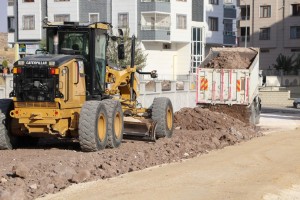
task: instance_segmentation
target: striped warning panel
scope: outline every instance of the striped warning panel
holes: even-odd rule
[[[236,87],[237,92],[240,92],[241,90],[241,81],[239,80],[237,80]]]
[[[205,91],[209,90],[208,89],[208,80],[206,78],[202,77],[201,76],[200,86],[200,90]]]

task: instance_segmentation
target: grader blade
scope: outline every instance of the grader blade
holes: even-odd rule
[[[129,119],[129,120],[125,118],[124,121],[124,138],[131,139],[141,140],[150,141],[155,141],[156,139],[155,128],[156,130],[156,122],[155,122],[151,120],[145,120],[141,121],[136,119]]]

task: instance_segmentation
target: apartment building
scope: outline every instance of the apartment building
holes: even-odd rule
[[[128,0],[120,1],[116,0],[112,0],[112,23],[115,28],[129,28],[131,33],[136,35],[141,42],[141,45],[147,55],[147,64],[144,71],[157,70],[160,79],[166,79],[170,80],[175,79],[181,75],[187,75],[196,72],[196,68],[204,58],[204,30],[205,24],[203,21],[203,0]],[[196,11],[196,8],[201,9]]]
[[[220,46],[236,46],[237,20],[236,21],[237,11],[236,7],[237,1],[235,0],[203,0],[205,9],[204,16],[205,22],[207,23],[206,40],[206,47],[205,49],[206,55],[211,47]]]
[[[248,46],[261,48],[260,63],[260,69],[262,69],[264,74],[270,74],[273,64],[275,64],[277,56],[281,53],[287,55],[300,54],[300,0],[240,0],[240,16],[239,39],[239,46]]]
[[[85,23],[91,23],[97,21],[111,22],[111,0],[85,0],[87,1],[79,0],[8,0],[8,28],[9,32],[8,37],[8,42],[12,47],[15,43],[19,43],[19,51],[20,55],[34,54],[35,50],[39,48],[40,44],[45,38],[45,32],[42,27],[43,25],[43,21],[47,16],[47,20],[52,22],[75,21],[79,21]]]
[[[0,13],[0,33],[2,32],[6,33],[7,31],[7,8],[6,10],[7,4],[7,0],[4,0],[0,1],[0,8],[2,8],[1,12]]]

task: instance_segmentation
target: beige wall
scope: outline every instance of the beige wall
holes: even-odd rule
[[[277,57],[280,53],[287,55],[293,55],[292,49],[300,49],[300,39],[290,39],[290,26],[300,26],[300,16],[291,16],[292,12],[292,8],[291,4],[300,4],[300,0],[285,0],[285,5],[283,8],[283,0],[240,0],[240,5],[250,5],[250,20],[246,21],[240,20],[240,27],[250,26],[250,41],[247,46],[258,47],[269,50],[269,52],[261,53],[260,60],[260,69],[267,69],[274,64]],[[271,5],[271,18],[260,18],[260,5]],[[259,33],[261,28],[266,28],[271,27],[271,36],[270,40],[259,40]],[[244,42],[240,42],[240,46],[245,46]],[[300,52],[295,52],[296,54],[300,54]]]

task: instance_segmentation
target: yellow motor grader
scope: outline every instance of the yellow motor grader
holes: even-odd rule
[[[25,57],[15,62],[13,70],[13,91],[9,94],[13,99],[0,99],[0,149],[13,149],[25,143],[30,144],[35,144],[39,138],[53,136],[64,138],[78,138],[82,151],[97,151],[107,147],[115,148],[120,145],[124,136],[139,138],[143,140],[154,140],[160,137],[171,137],[173,130],[173,108],[171,102],[167,97],[155,98],[150,108],[142,108],[136,99],[139,95],[137,73],[149,75],[153,78],[157,77],[156,72],[140,72],[134,64],[135,36],[132,37],[131,66],[109,66],[106,55],[108,42],[118,39],[122,42],[118,46],[118,59],[124,59],[124,43],[121,30],[119,36],[112,36],[111,24],[105,23],[82,24],[67,22],[59,24],[48,23],[45,27],[47,34],[47,52]]]

